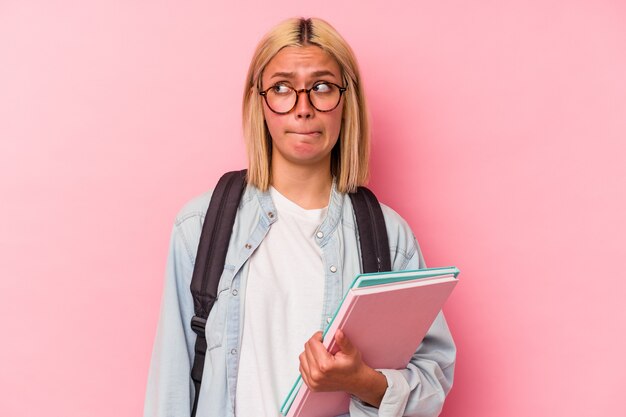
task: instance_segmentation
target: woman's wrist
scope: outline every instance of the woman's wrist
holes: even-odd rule
[[[363,369],[355,379],[355,383],[350,393],[363,402],[375,407],[378,408],[386,391],[388,386],[386,377],[380,372],[364,364]]]

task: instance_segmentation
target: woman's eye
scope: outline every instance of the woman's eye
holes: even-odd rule
[[[285,85],[281,84],[277,84],[272,87],[272,91],[277,94],[286,94],[290,93],[290,88]]]
[[[332,89],[332,85],[327,83],[318,83],[313,86],[312,90],[317,93],[327,93],[331,91]]]

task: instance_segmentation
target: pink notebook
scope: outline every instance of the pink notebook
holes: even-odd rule
[[[333,320],[324,334],[324,345],[332,354],[337,351],[334,338],[337,329],[342,329],[351,342],[361,351],[364,362],[373,368],[386,369],[404,369],[415,352],[446,300],[457,283],[458,268],[433,268],[438,274],[427,274],[428,270],[393,272],[361,275],[355,279],[353,286],[347,293]],[[348,394],[343,392],[311,392],[299,377],[280,411],[288,417],[327,417],[348,413],[350,399]]]

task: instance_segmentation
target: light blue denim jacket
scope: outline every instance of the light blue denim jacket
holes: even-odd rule
[[[189,325],[194,312],[190,285],[201,229],[211,196],[209,192],[190,201],[177,215],[171,238],[161,310],[148,379],[144,411],[145,417],[189,417],[194,393],[190,372],[194,354],[195,335]],[[278,217],[269,193],[249,185],[244,192],[234,226],[218,291],[218,298],[208,318],[206,328],[207,352],[197,413],[197,417],[233,417],[243,322],[242,318],[249,259]],[[402,370],[380,370],[387,377],[388,389],[378,410],[352,398],[350,416],[435,416],[439,414],[446,396],[452,385],[456,350],[443,315],[440,313],[407,367]],[[317,231],[318,243],[322,250],[325,280],[324,301],[320,323],[321,331],[335,311],[345,291],[361,268],[358,239],[350,196],[338,192],[333,183],[327,216]],[[389,240],[393,270],[416,269],[425,267],[420,249],[407,223],[394,210],[382,205]]]

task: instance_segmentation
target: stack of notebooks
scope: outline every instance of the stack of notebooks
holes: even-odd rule
[[[369,366],[376,369],[404,369],[419,346],[443,305],[457,283],[459,270],[453,266],[443,268],[430,268],[411,271],[399,271],[357,275],[347,292],[335,315],[323,335],[323,345],[333,354],[339,350],[335,342],[335,334],[339,328],[361,352],[363,361]],[[281,407],[281,413],[288,417],[326,417],[348,413],[350,400],[349,394],[342,392],[312,392],[303,382],[299,376]]]

